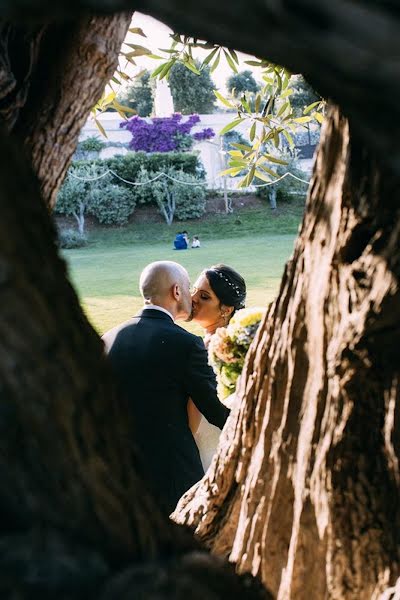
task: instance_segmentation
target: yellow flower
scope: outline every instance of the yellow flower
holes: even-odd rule
[[[255,307],[238,310],[232,318],[227,328],[227,333],[231,336],[235,336],[236,332],[240,329],[253,325],[261,321],[265,314],[266,308],[256,307]]]

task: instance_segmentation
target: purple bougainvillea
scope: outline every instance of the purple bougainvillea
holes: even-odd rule
[[[214,132],[211,128],[207,128],[193,135],[190,133],[192,128],[201,121],[199,115],[192,115],[184,122],[182,122],[182,115],[177,113],[169,117],[162,118],[156,117],[148,121],[136,115],[129,120],[121,122],[120,127],[125,128],[131,132],[132,136],[129,146],[133,151],[158,152],[183,151],[188,150],[192,147],[194,140],[201,141],[209,139],[215,136]]]

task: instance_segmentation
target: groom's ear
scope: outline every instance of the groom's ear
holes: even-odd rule
[[[181,292],[180,287],[176,282],[172,287],[172,293],[173,297],[175,300],[179,300],[181,295]]]

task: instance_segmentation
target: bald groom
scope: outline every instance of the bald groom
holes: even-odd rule
[[[143,310],[136,316],[106,333],[103,338],[120,391],[125,396],[132,411],[134,426],[132,439],[141,454],[142,462],[150,484],[160,503],[168,515],[173,511],[181,495],[201,478],[204,473],[197,447],[189,427],[187,407],[189,397],[210,423],[222,428],[228,415],[228,409],[221,404],[217,397],[215,376],[207,360],[207,354],[202,339],[188,332],[175,324],[175,320],[189,318],[192,308],[189,277],[187,271],[177,263],[169,261],[160,261],[149,264],[143,271],[140,278],[140,290],[144,300]]]

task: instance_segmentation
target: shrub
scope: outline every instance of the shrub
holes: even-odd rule
[[[108,225],[121,225],[126,224],[129,218],[134,211],[136,202],[135,196],[127,186],[121,186],[108,182],[105,186],[95,188],[90,191],[90,198],[89,211],[100,223]]]
[[[182,114],[176,113],[170,117],[154,118],[150,120],[146,120],[141,118],[137,115],[126,121],[120,122],[120,128],[125,128],[132,133],[132,139],[129,145],[131,149],[135,151],[156,152],[186,151],[191,149],[195,140],[199,141],[209,139],[215,136],[214,131],[210,128],[204,129],[192,136],[190,132],[195,125],[200,122],[200,117],[194,114],[190,115],[186,121],[182,122]]]
[[[77,167],[94,166],[99,172],[103,172],[109,169],[116,173],[121,177],[129,181],[135,181],[142,167],[147,171],[164,171],[171,167],[199,177],[200,178],[205,178],[205,172],[204,168],[196,154],[174,152],[164,153],[131,152],[125,155],[119,155],[105,159],[100,159],[88,161],[80,161],[73,164]],[[117,183],[118,179],[113,181]]]
[[[135,191],[124,183],[123,186],[115,184],[109,176],[95,179],[105,171],[97,162],[87,161],[78,162],[70,169],[66,179],[59,192],[54,212],[74,216],[77,221],[79,233],[84,235],[85,218],[87,214],[91,214],[103,224],[125,224],[129,217],[134,211],[136,203]]]
[[[108,145],[97,136],[91,136],[77,143],[77,147],[74,154],[74,160],[82,160],[86,159],[97,158],[101,150]]]
[[[139,202],[153,202],[158,206],[161,213],[169,226],[173,221],[174,217],[183,220],[198,218],[204,214],[206,203],[206,192],[205,187],[200,179],[191,175],[175,169],[168,169],[166,172],[172,179],[163,176],[150,184],[141,186],[137,188],[137,197]],[[142,169],[138,177],[138,182],[143,183],[152,179],[163,172],[148,172]]]
[[[64,182],[59,191],[55,207],[55,213],[64,214],[69,216],[73,216],[76,220],[78,229],[80,235],[84,235],[85,219],[88,209],[90,199],[89,190],[89,183],[82,179],[97,177],[96,168],[92,165],[87,165],[80,168],[75,167],[71,167]]]
[[[203,181],[205,172],[196,154],[184,153],[160,153],[148,154],[141,152],[121,156],[117,156],[104,160],[84,160],[75,162],[70,169],[67,177],[59,192],[55,208],[56,213],[74,216],[77,221],[79,230],[83,235],[85,223],[85,215],[90,214],[104,224],[125,224],[133,212],[137,202],[158,204],[151,184],[141,187],[130,185],[109,174],[99,179],[97,177],[103,174],[109,169],[116,173],[123,179],[134,182],[148,181],[150,174],[172,171],[183,175],[179,178],[184,180],[187,175],[191,181]],[[193,218],[197,216],[196,212],[204,213],[199,204],[192,217],[189,210],[188,216],[182,218]],[[182,207],[182,214],[187,212]],[[76,179],[77,176],[86,180]]]
[[[91,136],[78,143],[78,149],[84,152],[100,152],[107,144],[97,136]]]
[[[60,248],[67,249],[79,248],[85,246],[87,243],[87,237],[75,230],[71,229],[59,229],[58,234],[58,244]]]

